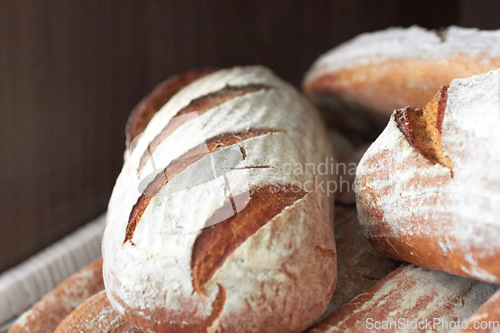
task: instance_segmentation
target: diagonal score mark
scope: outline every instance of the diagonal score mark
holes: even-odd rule
[[[171,162],[162,172],[158,173],[145,189],[133,207],[129,216],[124,243],[131,241],[135,230],[145,210],[153,197],[157,195],[164,186],[175,176],[192,164],[196,162],[208,154],[229,146],[234,145],[248,139],[255,137],[276,133],[281,131],[270,129],[250,129],[239,133],[227,133],[214,137],[199,145],[191,149],[177,159]]]
[[[192,117],[192,121],[194,124],[194,135],[190,139],[196,142],[203,142],[194,148],[196,149],[186,152],[190,155],[204,155],[209,152],[208,146],[206,144],[206,138],[203,131],[202,126],[197,116],[197,112],[193,112],[188,114],[179,116],[174,119],[179,121],[183,121],[183,118]],[[153,171],[147,175],[143,175],[138,185],[138,189],[140,193],[145,193],[148,186],[158,175],[162,170],[157,168],[156,160],[153,156],[152,152],[148,146],[147,151],[150,155],[151,166]],[[183,156],[181,157],[187,158],[187,156]],[[163,165],[160,161],[160,165]]]
[[[128,118],[125,131],[126,135],[126,144],[132,151],[134,147],[133,141],[137,136],[143,132],[149,122],[156,112],[160,110],[162,106],[166,104],[173,96],[183,88],[202,77],[217,71],[213,68],[206,68],[204,69],[197,69],[173,76],[164,81],[154,88],[152,92],[141,100],[137,106],[133,109]]]
[[[214,212],[211,218],[205,223],[207,227],[198,235],[193,248],[191,263],[194,291],[205,295],[205,285],[224,262],[229,255],[247,239],[286,208],[305,196],[306,192],[296,185],[284,185],[279,187],[267,186],[254,189],[250,195],[250,202],[237,214],[222,221],[219,219],[220,211],[228,210],[224,206]],[[212,219],[219,223],[214,224]],[[231,205],[227,201],[226,206]],[[239,200],[237,195],[235,201]]]
[[[452,172],[454,165],[450,158],[444,153],[441,143],[442,124],[444,119],[447,100],[447,92],[448,86],[444,86],[423,109],[414,109],[409,107],[395,111],[395,119],[398,127],[407,140],[410,145],[425,158],[432,163],[438,163],[445,167],[449,168]]]
[[[151,142],[146,150],[141,157],[137,172],[139,178],[143,169],[153,153],[161,143],[177,129],[192,119],[230,100],[244,95],[253,92],[261,90],[270,89],[268,86],[256,84],[250,84],[252,85],[238,86],[227,86],[220,90],[203,96],[193,100],[186,106],[176,113],[172,118],[156,137]]]

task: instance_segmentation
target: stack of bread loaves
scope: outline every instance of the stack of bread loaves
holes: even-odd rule
[[[162,83],[133,110],[127,124],[125,162],[110,199],[102,258],[74,275],[18,319],[9,332],[451,332],[495,332],[493,324],[481,331],[476,326],[499,320],[500,280],[500,169],[500,33],[453,27],[436,33],[413,26],[362,35],[320,57],[305,77],[304,90],[338,133],[330,135],[315,107],[292,87],[263,67],[240,67],[223,70],[207,69],[180,74]],[[330,184],[347,182],[348,188],[331,190]],[[343,168],[337,168],[336,153],[342,157]],[[385,129],[370,146],[364,144]],[[329,172],[321,172],[320,165],[327,162]],[[355,175],[344,168],[357,166]]]
[[[453,27],[440,32],[433,32],[413,27],[408,29],[394,29],[361,36],[321,57],[305,77],[304,89],[323,110],[335,119],[334,126],[348,126],[351,136],[359,129],[369,136],[354,138],[359,142],[373,134],[378,135],[379,127],[375,120],[387,115],[386,127],[364,154],[357,168],[355,184],[358,217],[366,238],[372,245],[391,258],[415,264],[401,267],[311,328],[311,332],[354,332],[377,331],[400,332],[447,332],[462,329],[472,332],[493,332],[500,327],[500,317],[494,306],[498,303],[498,294],[473,314],[498,288],[500,281],[500,224],[497,217],[500,213],[500,74],[500,31],[482,31]],[[396,107],[404,107],[393,112],[389,119],[387,111]]]

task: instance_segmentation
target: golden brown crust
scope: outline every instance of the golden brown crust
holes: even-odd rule
[[[385,130],[365,154],[357,170],[357,205],[361,223],[370,242],[392,258],[413,263],[420,266],[495,283],[499,282],[500,270],[498,263],[498,233],[497,214],[499,198],[497,175],[498,141],[496,137],[498,125],[498,71],[453,81],[446,92],[442,89],[428,105],[413,119],[416,112],[408,112],[397,120],[397,111]]]
[[[271,186],[253,190],[250,196],[250,200],[243,210],[234,216],[213,225],[212,220],[219,221],[218,210],[214,212],[211,219],[206,222],[207,226],[197,238],[193,250],[191,263],[193,275],[193,286],[196,291],[200,293],[205,293],[205,284],[222,264],[229,254],[250,236],[285,208],[291,205],[307,194],[302,189],[296,186],[290,185],[275,189]],[[219,209],[226,212],[228,207],[223,207]],[[234,206],[228,209],[235,209],[233,201],[229,204]]]
[[[476,310],[498,287],[481,282],[458,277],[441,272],[428,270],[412,265],[404,264],[383,279],[323,320],[306,331],[310,333],[328,332],[333,333],[375,331],[375,327],[370,325],[378,324],[376,331],[401,332],[412,332],[417,331],[411,322],[420,325],[425,324],[426,320],[431,322],[431,328],[418,326],[419,331],[447,332],[439,326],[432,326],[436,318],[446,322],[462,322],[468,318],[471,312]],[[392,323],[391,329],[381,325]]]
[[[172,142],[176,150],[189,152],[165,156],[165,165],[161,165],[159,179],[153,181],[143,194],[150,197],[169,181],[168,187],[150,203],[163,202],[164,215],[151,206],[146,209],[148,198],[138,199],[141,193],[127,194],[143,180],[137,178],[137,167],[147,145],[168,124],[169,118],[153,117],[148,129],[148,138],[141,138],[141,151],[130,155],[119,181],[125,186],[117,186],[110,207],[104,245],[106,289],[110,302],[123,318],[144,330],[159,332],[199,332],[210,331],[231,332],[298,331],[303,329],[323,312],[333,292],[336,272],[334,238],[329,219],[330,208],[324,185],[329,176],[321,174],[316,177],[309,171],[299,175],[286,171],[284,167],[292,164],[319,163],[332,155],[326,132],[313,108],[288,85],[264,71],[247,68],[235,68],[212,75],[202,82],[188,86],[175,99],[175,104],[202,107],[200,97],[227,86],[244,87],[249,84],[266,85],[274,88],[225,102],[212,118],[200,117],[202,127],[208,140],[192,137],[191,126],[178,128],[175,136],[189,135],[189,142]],[[251,220],[243,221],[237,216],[226,223],[231,232],[206,233],[202,228],[234,192],[234,199],[241,193],[251,194],[270,185],[286,187],[294,183],[313,194],[291,200],[291,206],[269,205],[282,199],[278,190],[257,200],[259,204],[237,209],[239,214],[251,216]],[[214,162],[217,168],[230,147],[243,161],[229,172],[230,182],[203,183],[203,187],[191,186],[199,171],[211,178]],[[206,239],[206,251],[198,251],[202,262],[209,264],[198,278],[198,290],[193,288],[193,253],[199,235],[201,244]],[[147,229],[157,226],[163,217],[168,232],[152,233]],[[178,110],[173,101],[165,106],[175,114]],[[221,149],[225,149],[198,162],[201,157]],[[187,191],[176,191],[176,181]],[[204,200],[207,195],[213,195],[215,200]],[[274,210],[282,210],[270,220]],[[172,163],[172,157],[181,155]],[[176,173],[176,179],[169,179]],[[311,186],[302,185],[307,181]]]
[[[139,333],[141,331],[131,325],[120,317],[111,306],[104,290],[102,290],[91,297],[79,306],[59,324],[55,331],[57,333],[103,332],[110,333]]]
[[[365,144],[355,148],[345,156],[341,160],[337,167],[338,187],[335,196],[335,203],[346,206],[352,206],[356,204],[354,185],[356,170],[356,168],[364,154],[369,147],[369,144]]]
[[[449,84],[454,78],[462,78],[487,72],[500,67],[500,59],[494,58],[488,62],[482,61],[486,56],[480,55],[473,57],[466,54],[457,54],[456,58],[437,60],[418,59],[418,54],[415,58],[401,59],[392,59],[380,62],[354,66],[327,73],[306,82],[304,86],[304,92],[320,105],[327,118],[334,117],[337,124],[329,123],[352,137],[353,130],[355,139],[373,140],[384,128],[393,110],[409,106],[417,108],[423,108],[440,87]]]
[[[180,121],[178,117],[184,115],[192,113],[193,115],[198,116],[225,102],[237,97],[253,92],[264,89],[268,89],[268,87],[263,85],[257,85],[253,84],[239,87],[237,86],[228,86],[218,91],[206,95],[193,100],[185,107],[175,114],[163,129],[151,142],[141,157],[138,169],[139,176],[145,165],[160,143],[164,140],[182,125],[193,118],[184,117]]]
[[[466,54],[458,54],[455,58],[439,60],[424,60],[417,57],[406,59],[392,59],[380,62],[346,68],[326,74],[306,83],[304,90],[307,95],[324,94],[324,93],[340,95],[345,94],[352,96],[361,102],[386,115],[388,120],[393,110],[408,106],[423,108],[441,86],[448,85],[454,78],[462,78],[487,72],[500,67],[500,59],[491,59],[489,63],[482,61],[485,57],[471,57]]]
[[[195,147],[190,150],[177,159],[173,161],[165,168],[163,172],[159,173],[151,183],[146,188],[131,211],[126,230],[126,236],[124,242],[131,241],[136,227],[141,218],[144,211],[149,204],[152,198],[158,194],[162,187],[166,185],[169,180],[186,168],[208,154],[216,151],[228,146],[236,144],[247,139],[263,135],[275,133],[275,130],[265,129],[248,129],[247,131],[239,133],[227,133],[208,139],[205,143]]]
[[[126,126],[126,146],[130,147],[131,142],[144,130],[151,119],[158,110],[173,96],[184,87],[198,79],[215,71],[215,69],[208,68],[202,69],[192,70],[182,74],[176,75],[168,79],[161,83],[134,108],[129,116]]]
[[[52,333],[59,323],[80,304],[90,296],[103,289],[104,285],[102,275],[102,258],[100,258],[77,272],[44,297],[30,309],[21,316],[11,328],[9,333],[33,332],[43,332]]]

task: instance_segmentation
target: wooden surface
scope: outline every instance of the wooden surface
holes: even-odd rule
[[[486,28],[499,28],[498,15],[500,9],[498,1],[330,1],[322,0],[300,1],[169,1],[29,0],[15,1],[0,0],[0,271],[12,266],[55,241],[105,210],[114,181],[120,170],[124,145],[123,129],[127,115],[136,102],[158,82],[170,75],[194,67],[214,65],[222,67],[240,64],[263,64],[272,68],[281,76],[298,86],[305,71],[319,54],[360,33],[395,25],[408,26],[414,24],[435,28],[456,24]]]

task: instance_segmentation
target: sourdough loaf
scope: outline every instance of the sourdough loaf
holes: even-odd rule
[[[423,107],[439,88],[450,83],[454,78],[463,78],[493,70],[500,67],[500,31],[483,31],[473,28],[450,27],[440,31],[431,31],[414,26],[409,28],[391,28],[382,31],[363,34],[327,52],[316,61],[306,75],[304,81],[304,91],[324,110],[324,114],[331,124],[342,130],[355,140],[362,138],[370,141],[376,138],[386,124],[393,110],[406,106]]]
[[[499,69],[486,74],[454,80],[449,87],[444,86],[424,109],[405,108],[394,112],[385,130],[364,155],[358,167],[356,177],[357,204],[360,221],[370,242],[393,258],[413,263],[425,267],[495,283],[500,283],[500,201],[500,73]]]
[[[139,328],[159,332],[207,331],[212,332],[296,332],[303,329],[323,313],[333,293],[336,274],[336,255],[331,219],[332,196],[328,197],[324,183],[332,179],[331,175],[316,173],[313,166],[326,162],[335,162],[326,130],[314,108],[290,86],[262,67],[245,67],[218,71],[198,79],[179,91],[155,114],[137,141],[118,178],[109,205],[107,225],[103,240],[104,276],[107,294],[111,304],[122,317]],[[313,167],[296,170],[306,164]]]
[[[15,323],[10,327],[9,333],[28,333],[32,332],[43,333],[53,333],[55,329],[63,319],[90,296],[104,288],[102,273],[102,258],[100,258],[80,270],[63,282],[56,288],[45,296],[17,319]]]
[[[404,264],[379,282],[333,313],[327,318],[305,332],[312,333],[341,333],[348,332],[352,333],[381,332],[401,333],[422,332],[448,333],[457,329],[479,308],[481,304],[497,290],[498,286],[437,271],[432,271],[410,264]]]

